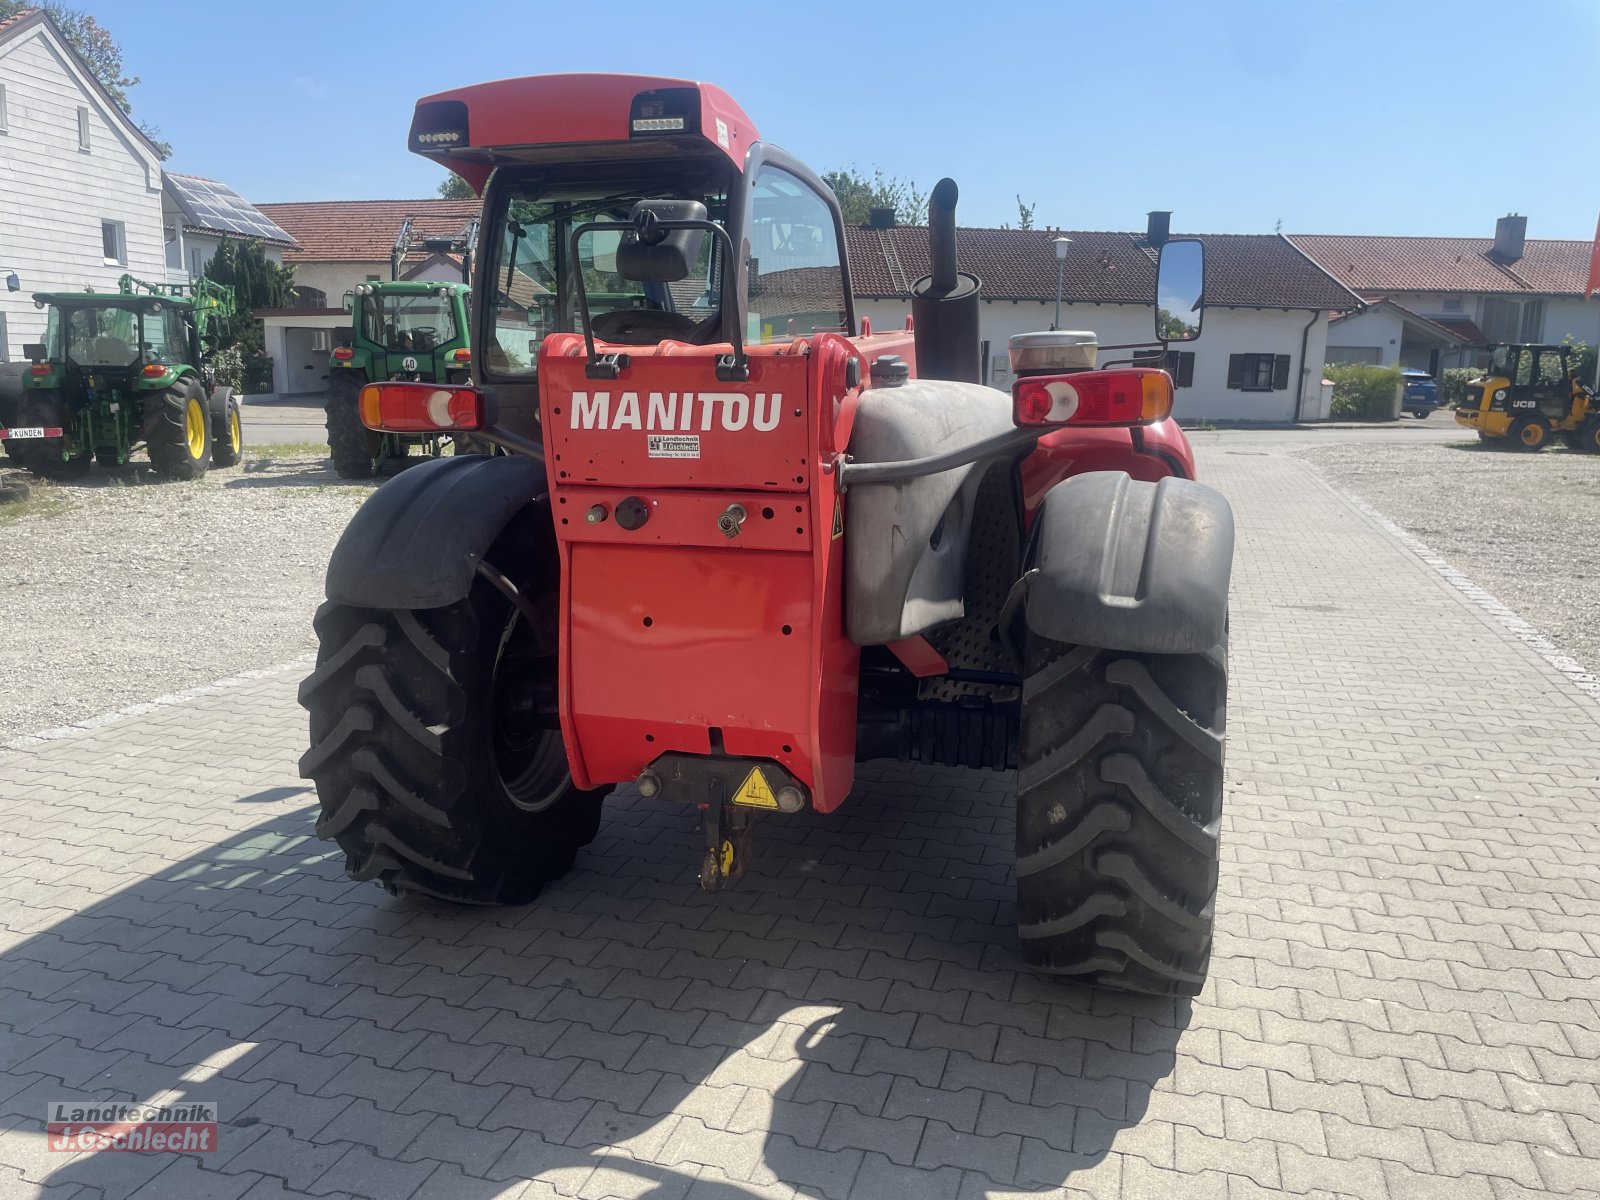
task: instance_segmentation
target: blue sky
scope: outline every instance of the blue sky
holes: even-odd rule
[[[227,0],[72,0],[98,17],[123,44],[136,116],[157,125],[176,149],[170,167],[220,179],[254,201],[409,197],[433,194],[441,172],[404,149],[411,108],[421,94],[506,76],[589,70],[685,76],[718,83],[739,100],[764,135],[820,169],[854,165],[931,184],[948,173],[962,185],[962,224],[1016,223],[1016,194],[1036,206],[1037,224],[1086,229],[1138,229],[1150,208],[1173,209],[1175,229],[1199,232],[1289,232],[1490,235],[1497,215],[1527,213],[1530,237],[1593,237],[1600,198],[1596,111],[1600,109],[1600,3],[1590,0],[1151,0],[1135,3],[973,3],[812,0],[804,5],[648,4],[600,0],[426,3],[283,0],[270,6]]]

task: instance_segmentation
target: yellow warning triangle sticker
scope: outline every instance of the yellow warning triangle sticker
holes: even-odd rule
[[[778,807],[776,799],[759,768],[752,768],[750,772],[732,798],[732,803],[737,805],[767,809],[774,809]]]

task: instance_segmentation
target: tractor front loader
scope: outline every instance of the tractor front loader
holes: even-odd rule
[[[599,828],[604,795],[625,783],[653,802],[698,811],[704,834],[701,887],[728,887],[750,866],[758,821],[846,803],[858,760],[891,759],[1016,772],[1017,908],[1022,954],[1041,970],[1097,985],[1161,994],[1195,995],[1210,961],[1222,798],[1231,512],[1219,494],[1197,483],[1166,373],[1127,365],[1149,346],[1119,347],[1101,370],[1092,334],[1052,332],[1016,339],[1011,394],[979,385],[979,280],[957,269],[954,183],[933,190],[929,274],[913,288],[914,329],[874,332],[856,319],[839,204],[814,172],[760,136],[732,98],[713,86],[671,79],[573,75],[510,80],[447,92],[418,102],[410,144],[485,190],[486,248],[474,276],[472,384],[370,383],[359,397],[364,418],[382,432],[476,435],[507,453],[439,458],[386,482],[353,517],[328,566],[318,662],[299,693],[310,714],[310,747],[300,762],[322,799],[318,833],[342,846],[350,875],[400,893],[487,904],[524,903],[565,872]],[[1199,334],[1204,272],[1199,242],[1174,241],[1138,260],[1160,312],[1153,344]]]
[[[240,405],[231,388],[217,384],[206,359],[227,335],[235,307],[232,289],[203,278],[193,284],[151,284],[124,274],[115,293],[38,293],[34,304],[49,309],[45,342],[24,347],[30,363],[14,427],[0,430],[14,460],[41,475],[58,478],[80,477],[95,463],[110,470],[126,466],[141,443],[157,472],[179,481],[200,478],[210,466],[233,466],[243,454]]]
[[[1576,375],[1574,348],[1564,345],[1492,344],[1492,363],[1484,375],[1468,383],[1465,398],[1455,411],[1457,424],[1477,430],[1480,440],[1495,446],[1524,451],[1541,451],[1558,434],[1570,449],[1600,454],[1600,407],[1593,390]]]
[[[430,457],[440,456],[447,438],[439,433],[401,434],[369,430],[362,422],[357,399],[366,383],[381,380],[461,383],[469,381],[471,356],[467,307],[470,294],[470,270],[476,247],[478,223],[475,219],[460,236],[449,238],[418,238],[413,235],[411,218],[406,218],[397,237],[391,258],[392,280],[363,283],[345,296],[345,309],[353,314],[352,326],[336,331],[336,344],[331,354],[326,419],[331,455],[336,471],[343,477],[369,477],[378,471],[387,459],[407,457],[414,449]],[[463,265],[462,283],[397,279],[402,265],[414,246],[460,255]]]

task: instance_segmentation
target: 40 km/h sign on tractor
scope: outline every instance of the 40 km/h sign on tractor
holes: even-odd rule
[[[1017,909],[1022,952],[1041,970],[1108,987],[1191,996],[1203,985],[1211,948],[1222,793],[1232,516],[1222,496],[1198,483],[1165,372],[1135,365],[1200,332],[1204,266],[1199,242],[1176,240],[1139,259],[1157,317],[1150,344],[1113,347],[1105,369],[1092,333],[1039,333],[1014,340],[1011,393],[979,385],[978,280],[958,270],[952,181],[933,189],[929,273],[913,287],[914,330],[872,331],[854,312],[840,206],[814,171],[762,138],[738,104],[714,86],[676,79],[573,75],[507,80],[436,94],[417,103],[410,145],[484,190],[485,245],[474,274],[472,383],[370,382],[360,412],[375,431],[475,436],[504,453],[442,457],[387,481],[352,519],[329,564],[317,669],[301,685],[312,741],[300,764],[322,798],[319,832],[344,848],[350,874],[393,890],[473,903],[526,903],[596,835],[607,791],[628,783],[651,801],[698,811],[704,830],[701,886],[723,889],[750,865],[755,819],[847,804],[857,761],[882,758],[1016,771]]]

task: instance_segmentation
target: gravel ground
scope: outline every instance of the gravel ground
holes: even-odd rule
[[[1535,454],[1489,449],[1476,440],[1424,445],[1331,446],[1298,451],[1336,485],[1354,493],[1420,539],[1529,622],[1592,673],[1600,674],[1600,457],[1555,448]]]
[[[129,474],[119,482],[96,471],[84,483],[34,484],[32,500],[0,509],[0,742],[250,670],[315,653],[311,618],[321,599],[325,567],[336,539],[372,487],[339,481],[321,452],[305,447],[247,450],[244,463],[192,483],[160,482],[148,470]]]

